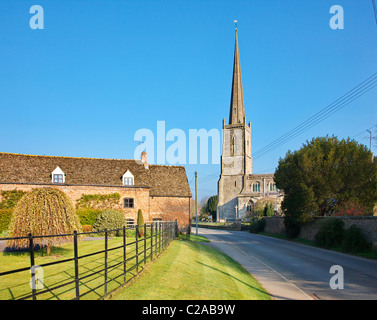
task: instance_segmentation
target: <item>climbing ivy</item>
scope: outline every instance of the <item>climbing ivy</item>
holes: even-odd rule
[[[120,198],[120,194],[118,193],[112,193],[110,194],[83,194],[77,201],[76,199],[77,207],[78,208],[112,208],[119,203]]]

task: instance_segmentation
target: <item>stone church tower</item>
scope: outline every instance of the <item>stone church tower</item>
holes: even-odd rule
[[[251,147],[251,123],[246,123],[245,109],[244,104],[238,39],[236,28],[233,74],[231,97],[229,117],[229,124],[225,125],[225,119],[223,119],[223,140],[221,162],[221,174],[218,183],[218,201],[217,220],[230,219],[239,219],[252,210],[256,202],[263,198],[277,198],[279,194],[273,181],[273,174],[255,175],[252,174],[253,166]]]

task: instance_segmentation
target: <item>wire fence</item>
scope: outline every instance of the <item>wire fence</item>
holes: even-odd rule
[[[83,298],[94,299],[102,299],[130,281],[144,269],[148,261],[155,259],[167,248],[170,242],[178,236],[178,226],[177,221],[160,221],[142,225],[129,226],[118,229],[81,233],[41,236],[28,235],[28,237],[0,238],[0,240],[28,240],[28,248],[25,254],[30,256],[29,265],[25,267],[4,271],[0,270],[0,283],[7,283],[6,287],[0,289],[0,300],[8,292],[8,299],[22,300],[31,299],[65,299],[79,300]],[[41,239],[59,239],[59,237],[70,238],[66,245],[53,247],[51,261],[38,264],[37,260],[42,258],[46,261],[46,255],[41,254],[40,245]],[[67,258],[57,260],[56,257],[68,256]],[[83,249],[83,254],[79,254],[79,249]],[[44,271],[50,267],[48,274]],[[88,242],[84,240],[98,240]],[[7,253],[12,256],[16,253]]]

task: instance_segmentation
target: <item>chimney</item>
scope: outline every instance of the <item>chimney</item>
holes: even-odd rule
[[[144,150],[141,154],[141,161],[144,166],[145,169],[148,169],[147,156],[147,154]]]

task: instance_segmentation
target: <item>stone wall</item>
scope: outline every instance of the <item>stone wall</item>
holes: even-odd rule
[[[177,219],[180,228],[186,227],[190,224],[189,219],[189,197],[150,197],[150,188],[140,187],[107,186],[69,185],[51,185],[29,184],[0,184],[0,191],[22,190],[28,192],[35,188],[53,187],[62,191],[71,199],[75,206],[77,201],[83,195],[119,193],[120,197],[119,202],[112,208],[124,212],[125,219],[133,219],[136,224],[138,210],[141,209],[145,221],[153,221],[154,218],[173,221]],[[134,208],[124,208],[123,202],[125,198],[134,198]],[[0,202],[1,200],[1,192],[0,194]]]
[[[374,247],[377,247],[377,216],[367,216],[363,217],[336,217],[342,220],[345,224],[345,229],[349,228],[353,225],[357,225],[364,233],[368,239],[372,243]],[[301,230],[298,238],[302,239],[311,240],[315,240],[315,236],[319,230],[319,221],[327,218],[328,217],[316,217],[313,222],[301,226]],[[285,232],[284,221],[284,217],[266,217],[267,222],[266,225],[265,232],[275,234],[282,234]]]

